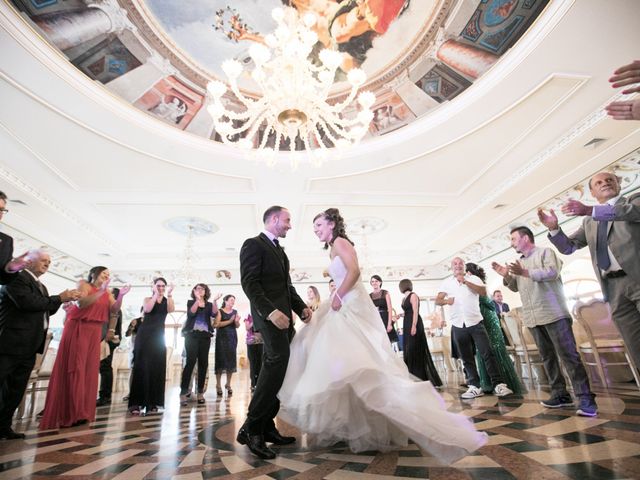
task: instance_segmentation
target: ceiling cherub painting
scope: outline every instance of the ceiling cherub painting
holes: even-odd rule
[[[271,10],[276,7],[290,6],[297,9],[300,13],[313,12],[318,20],[314,28],[319,38],[315,53],[326,47],[339,50],[344,55],[341,71],[345,72],[354,67],[362,67],[370,77],[382,71],[395,61],[398,55],[410,47],[426,21],[435,3],[431,0],[246,0],[241,1],[219,0],[193,0],[187,3],[170,0],[146,0],[147,5],[166,31],[180,48],[218,77],[224,78],[220,66],[225,59],[234,58],[246,64],[251,61],[247,52],[252,42],[263,42],[264,36],[273,31],[276,25],[270,14]]]

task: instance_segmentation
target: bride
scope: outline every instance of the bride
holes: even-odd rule
[[[445,403],[430,382],[420,381],[410,375],[404,362],[393,352],[376,310],[360,280],[360,272],[355,249],[345,233],[344,220],[337,209],[331,207],[314,218],[314,232],[330,251],[331,262],[328,270],[338,288],[328,301],[322,303],[310,323],[301,329],[292,341],[290,358],[284,383],[278,395],[281,402],[280,418],[309,434],[309,441],[315,446],[329,446],[344,440],[354,452],[373,450],[386,451],[406,446],[409,439],[442,461],[450,464],[486,444],[487,434],[476,431],[471,421],[465,416],[448,412]]]

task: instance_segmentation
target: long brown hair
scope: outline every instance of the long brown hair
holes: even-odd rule
[[[345,239],[354,246],[354,242],[349,239],[346,233],[344,219],[337,208],[330,208],[314,216],[313,222],[315,222],[318,218],[322,217],[326,220],[334,223],[333,233],[331,241],[324,244],[324,249],[328,249],[330,245],[332,245],[336,238],[340,237]]]

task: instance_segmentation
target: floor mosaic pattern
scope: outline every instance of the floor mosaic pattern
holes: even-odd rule
[[[282,433],[299,436],[296,445],[278,448],[278,457],[272,461],[260,461],[234,441],[237,430],[244,417],[250,396],[246,375],[240,374],[234,380],[234,396],[215,397],[215,391],[208,392],[206,405],[191,403],[186,407],[179,407],[178,388],[172,387],[167,390],[167,407],[163,413],[141,417],[129,415],[121,396],[110,406],[99,408],[97,420],[89,425],[55,431],[38,432],[36,419],[26,419],[16,425],[16,430],[27,433],[26,440],[0,441],[0,480],[72,478],[77,479],[169,479],[184,480],[216,478],[226,479],[381,480],[394,478],[407,479],[531,479],[540,480],[627,479],[640,478],[640,393],[632,384],[598,394],[599,414],[596,418],[576,417],[573,409],[548,410],[538,403],[547,396],[544,391],[533,391],[523,397],[513,396],[500,399],[489,395],[469,401],[459,399],[460,390],[453,379],[443,393],[450,410],[460,412],[472,418],[478,428],[490,434],[489,445],[450,466],[444,466],[412,444],[402,450],[388,453],[368,452],[353,454],[343,444],[320,450],[306,448],[306,437],[285,424],[278,425]]]

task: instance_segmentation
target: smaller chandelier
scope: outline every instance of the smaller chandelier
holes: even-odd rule
[[[295,8],[274,8],[272,15],[277,24],[276,30],[264,38],[265,44],[254,43],[248,51],[256,67],[250,74],[264,95],[257,99],[247,97],[240,92],[237,81],[243,72],[243,66],[236,60],[223,61],[222,68],[229,80],[230,90],[240,102],[227,107],[221,103],[228,87],[218,80],[212,81],[207,86],[211,101],[207,108],[224,143],[237,146],[246,150],[256,150],[272,166],[275,162],[276,152],[282,150],[305,150],[312,153],[311,160],[318,165],[329,155],[327,149],[335,147],[339,149],[358,143],[367,132],[373,116],[371,109],[376,96],[367,90],[358,94],[358,88],[364,84],[367,75],[357,67],[348,71],[347,78],[351,88],[345,99],[331,104],[327,102],[329,91],[334,83],[336,72],[342,61],[342,53],[324,48],[314,59],[312,53],[318,40],[317,34],[311,28],[316,24],[316,16],[307,12],[301,19]]]

